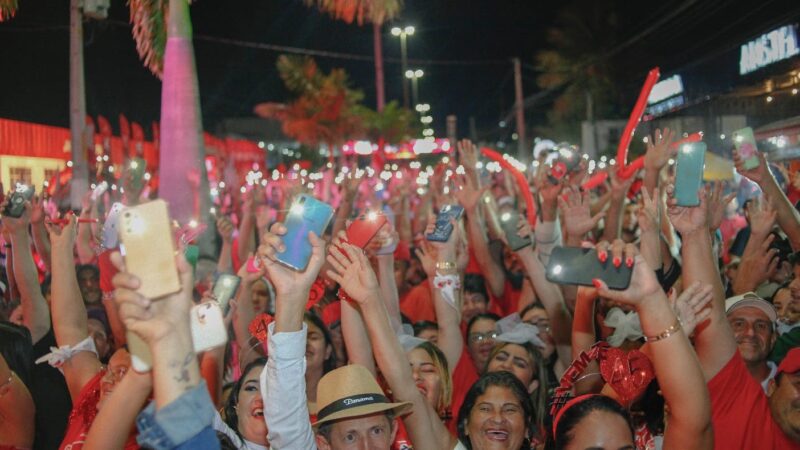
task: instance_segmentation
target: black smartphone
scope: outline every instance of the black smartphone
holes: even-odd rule
[[[577,247],[555,247],[552,252],[546,270],[546,277],[549,281],[560,284],[593,286],[593,279],[598,278],[605,282],[609,288],[619,290],[627,289],[632,275],[632,269],[623,264],[616,268],[609,257],[604,263],[599,260],[596,250]]]
[[[520,215],[517,211],[511,211],[500,214],[500,220],[501,226],[505,234],[508,244],[512,251],[517,251],[532,244],[530,236],[519,237],[517,227]]]
[[[435,228],[433,232],[426,235],[427,241],[446,242],[449,238],[453,231],[453,224],[450,222],[460,219],[464,211],[463,207],[456,205],[446,205],[442,207],[437,216],[435,224]]]
[[[11,195],[7,204],[3,212],[3,215],[8,217],[17,218],[21,217],[24,211],[24,204],[32,198],[34,193],[34,187],[22,184],[19,184],[16,189]]]

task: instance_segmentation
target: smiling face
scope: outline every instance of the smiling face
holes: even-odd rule
[[[238,396],[238,401],[236,409],[238,418],[238,430],[245,439],[260,445],[267,445],[267,428],[264,418],[263,411],[264,407],[262,397],[260,391],[259,376],[264,366],[257,366],[250,369],[248,373],[243,375],[244,381],[239,389]]]
[[[101,380],[100,398],[97,407],[98,411],[101,409],[105,402],[113,391],[117,383],[122,379],[129,369],[131,364],[131,355],[124,349],[118,349],[111,357],[107,366],[107,370]]]
[[[571,429],[572,437],[565,450],[582,450],[586,449],[599,450],[634,450],[633,436],[628,425],[622,416],[604,410],[594,410],[582,419]]]
[[[487,368],[487,372],[507,371],[511,373],[531,392],[538,386],[538,383],[534,384],[536,372],[536,361],[534,361],[529,352],[521,345],[508,343],[504,345],[499,351],[497,351],[489,362]]]
[[[489,386],[484,393],[478,397],[468,416],[465,432],[469,439],[473,449],[480,450],[498,450],[503,449],[516,450],[520,449],[528,431],[525,422],[524,409],[510,388],[499,386]]]
[[[407,353],[407,354],[416,386],[425,398],[429,405],[435,410],[439,410],[443,390],[441,377],[438,369],[430,355],[424,350],[420,348],[416,348]]]
[[[317,443],[320,450],[360,450],[364,449],[377,450],[389,450],[395,437],[397,429],[396,422],[389,419],[385,413],[377,413],[375,414],[337,421],[331,426],[329,436],[317,435]]]
[[[481,372],[485,370],[491,351],[495,344],[496,331],[495,328],[496,321],[488,318],[482,318],[475,321],[470,329],[467,337],[468,341],[468,350],[478,371]]]
[[[769,318],[763,311],[755,307],[738,307],[727,315],[728,320],[733,330],[738,347],[741,354],[746,363],[754,364],[764,362],[772,348],[776,338],[772,321]]]
[[[772,416],[784,432],[791,438],[796,441],[800,440],[800,373],[782,373],[777,379],[770,382],[769,388],[769,402]]]

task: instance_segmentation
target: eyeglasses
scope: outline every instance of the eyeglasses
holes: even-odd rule
[[[468,338],[471,343],[477,343],[481,342],[485,340],[495,340],[499,334],[495,331],[489,331],[491,332],[479,333],[470,333]]]

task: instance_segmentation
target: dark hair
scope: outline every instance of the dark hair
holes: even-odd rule
[[[76,266],[76,275],[83,271],[88,270],[92,272],[95,277],[99,278],[100,276],[100,272],[98,267],[92,264],[80,264]]]
[[[621,416],[627,424],[633,440],[634,432],[629,414],[618,402],[611,398],[603,395],[595,395],[570,406],[559,419],[555,431],[552,448],[554,450],[562,450],[569,444],[574,436],[572,432],[577,425],[586,417],[591,413],[595,411],[602,411],[607,412]]]
[[[471,329],[475,323],[479,320],[493,320],[496,322],[501,319],[497,314],[491,313],[482,313],[474,316],[470,319],[467,325],[466,333],[468,337]]]
[[[528,433],[525,437],[527,442],[533,426],[531,422],[533,415],[533,409],[525,386],[512,374],[506,371],[487,373],[480,377],[472,386],[467,393],[458,414],[457,429],[458,437],[461,442],[468,450],[472,450],[472,445],[468,435],[466,434],[467,424],[471,412],[479,397],[486,393],[490,387],[503,387],[509,389],[514,395],[520,403],[523,410],[524,420]]]
[[[335,352],[333,349],[333,342],[329,331],[320,317],[315,314],[307,313],[304,316],[304,320],[310,322],[322,331],[326,345],[331,347],[332,350],[329,357],[324,360],[323,365],[323,375],[337,368],[337,362]]]
[[[0,352],[10,368],[27,387],[31,391],[32,374],[34,363],[33,343],[29,330],[25,327],[14,324],[10,322],[0,322]]]
[[[414,336],[418,336],[421,332],[429,330],[438,330],[439,328],[437,323],[431,321],[424,320],[416,322],[413,325]]]
[[[259,358],[246,365],[239,379],[235,382],[231,388],[231,391],[223,408],[225,423],[240,437],[242,437],[238,429],[238,415],[237,408],[239,400],[239,392],[246,380],[247,376],[253,369],[264,366],[268,363],[266,358]]]
[[[546,366],[546,361],[537,347],[528,342],[522,344],[498,341],[491,351],[487,363],[487,368],[496,355],[509,345],[517,345],[524,348],[533,361],[533,367],[535,371],[532,378],[540,383],[537,388],[532,394],[528,394],[533,405],[532,422],[537,426],[536,430],[543,429],[548,415],[547,406],[548,406],[550,378],[548,369]]]
[[[489,298],[488,293],[485,282],[485,278],[481,275],[477,274],[465,274],[463,284],[463,289],[465,293],[475,293],[482,294],[486,300],[487,304],[489,302]]]
[[[534,309],[541,309],[546,311],[546,309],[543,304],[539,301],[538,300],[534,302],[529,304],[522,309],[519,313],[519,315],[521,318],[525,316],[528,312]]]

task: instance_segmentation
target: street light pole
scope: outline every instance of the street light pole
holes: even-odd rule
[[[420,68],[415,70],[405,70],[405,78],[411,80],[412,84],[412,94],[413,104],[416,105],[418,104],[418,80],[425,74]]]
[[[391,31],[392,35],[400,38],[401,50],[401,59],[402,73],[404,74],[408,71],[407,64],[407,37],[413,35],[415,31],[414,26],[407,26],[403,28],[397,27],[393,27]],[[404,76],[402,80],[404,106],[409,109],[409,93],[408,82]]]

